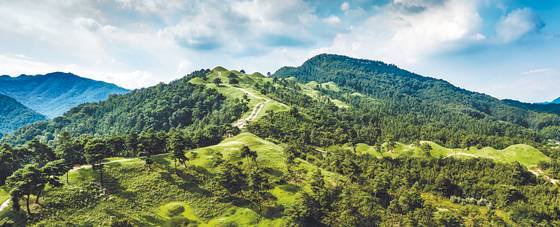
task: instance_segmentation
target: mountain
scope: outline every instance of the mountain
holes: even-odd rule
[[[162,131],[166,132],[171,129],[189,127],[194,131],[200,129],[207,129],[213,131],[211,135],[219,139],[245,109],[244,103],[230,99],[213,89],[190,83],[189,80],[194,76],[208,73],[204,70],[195,72],[191,75],[167,84],[160,84],[152,87],[135,90],[123,95],[112,95],[106,100],[100,102],[82,104],[67,111],[64,115],[51,120],[23,127],[12,135],[6,137],[14,143],[22,143],[30,140],[35,137],[39,136],[51,141],[58,132],[65,131],[73,135],[80,135],[84,134],[101,136],[114,135],[139,134],[148,131]]]
[[[560,97],[556,99],[551,102],[552,103],[560,104]]]
[[[505,99],[504,98],[503,102],[509,105],[520,108],[534,111],[539,112],[543,112],[556,114],[560,114],[560,103],[552,103],[554,102],[546,103],[526,103],[515,100]]]
[[[59,117],[25,126],[6,136],[0,148],[0,202],[12,197],[17,203],[0,210],[0,225],[25,226],[324,226],[453,226],[471,225],[492,226],[559,226],[558,204],[550,200],[560,197],[560,191],[554,188],[560,173],[560,148],[545,139],[558,134],[558,114],[502,100],[456,87],[444,81],[421,76],[380,62],[333,55],[319,55],[300,66],[283,68],[270,77],[222,68],[196,71],[178,80],[110,97],[103,101],[79,105]]]
[[[12,98],[4,95],[0,95],[0,138],[4,134],[8,133],[21,127],[21,126],[45,119],[45,116],[41,115],[26,107]]]
[[[0,93],[12,97],[24,105],[50,118],[58,117],[71,108],[80,104],[88,102],[94,102],[106,99],[111,94],[122,94],[128,92],[128,90],[109,83],[83,78],[70,73],[55,72],[50,74],[30,76],[28,75],[23,75],[16,77],[4,76],[0,76]]]
[[[322,54],[308,60],[298,67],[283,67],[272,75],[277,78],[294,78],[304,83],[312,82],[325,83],[330,82],[337,85],[348,93],[356,93],[368,96],[383,105],[363,106],[364,111],[378,111],[374,116],[383,116],[387,125],[381,127],[381,133],[385,136],[407,139],[413,138],[417,140],[427,139],[434,140],[450,146],[456,146],[464,142],[468,144],[471,139],[480,141],[482,145],[495,145],[503,143],[496,137],[502,137],[503,142],[520,139],[518,142],[525,141],[539,141],[538,133],[546,127],[558,127],[560,120],[559,115],[552,113],[545,113],[518,106],[513,106],[503,101],[487,95],[470,91],[454,86],[446,81],[422,76],[379,61],[357,59],[338,55]],[[398,128],[415,126],[407,131],[399,131]],[[331,91],[332,95],[345,96]],[[396,131],[388,134],[383,131]],[[375,107],[381,110],[371,110]],[[351,100],[356,98],[346,98]]]

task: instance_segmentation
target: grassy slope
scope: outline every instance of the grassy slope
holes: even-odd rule
[[[196,174],[184,173],[184,168],[180,166],[180,177],[173,173],[173,162],[168,154],[156,157],[157,164],[150,170],[146,167],[143,160],[136,158],[125,159],[112,157],[111,161],[120,160],[105,166],[105,185],[107,190],[96,189],[94,193],[86,193],[93,190],[85,188],[98,176],[89,168],[74,170],[69,173],[70,184],[66,184],[61,188],[48,188],[40,203],[49,205],[42,208],[35,204],[31,207],[35,213],[42,213],[44,219],[33,225],[62,225],[68,223],[83,225],[105,226],[118,219],[126,217],[141,225],[175,226],[185,222],[196,223],[200,226],[228,226],[232,225],[249,226],[285,226],[288,221],[282,218],[267,218],[247,207],[234,205],[215,196],[203,179],[211,176],[216,171],[213,164],[217,154],[221,153],[224,158],[233,161],[239,160],[239,152],[242,145],[247,145],[252,149],[257,151],[259,165],[281,172],[286,172],[285,158],[282,147],[248,133],[241,133],[240,135],[226,139],[218,145],[196,149],[196,158],[190,161],[191,169],[195,169]],[[276,185],[270,192],[275,198],[277,205],[287,206],[293,203],[300,193],[311,190],[305,181],[300,183]],[[455,204],[446,199],[425,192],[422,197],[429,203],[441,210],[468,213],[484,213],[488,211],[485,207]],[[315,167],[302,160],[297,160],[298,165],[291,168],[310,176]],[[333,173],[323,171],[327,181],[332,183],[341,179]],[[504,212],[497,211],[506,222],[509,218]],[[66,217],[62,221],[59,217]],[[360,145],[360,149],[366,146]]]
[[[315,81],[312,81],[306,84],[302,84],[301,87],[306,95],[307,95],[313,98],[317,99],[321,97],[324,97],[318,89],[317,91],[318,88],[327,89],[335,91],[339,91],[340,89],[336,84],[332,82],[322,83],[322,84]],[[331,101],[340,108],[348,108],[349,106],[345,103],[337,99],[334,99],[330,98]]]
[[[9,198],[9,193],[8,193],[6,189],[5,191],[5,186],[1,186],[0,189],[0,203],[1,203],[7,199]]]
[[[137,158],[123,159],[110,159],[122,161],[107,164],[105,168],[105,189],[85,189],[99,176],[89,168],[72,170],[69,174],[70,183],[60,188],[47,188],[40,204],[49,204],[42,208],[35,204],[31,206],[34,213],[42,213],[43,221],[33,224],[60,225],[67,223],[83,225],[109,225],[113,221],[126,217],[142,225],[174,226],[186,220],[197,223],[202,226],[231,225],[239,225],[280,226],[286,224],[286,220],[279,218],[267,218],[244,206],[236,206],[214,195],[205,179],[213,176],[215,171],[213,163],[217,153],[222,153],[224,159],[239,160],[239,150],[244,144],[257,151],[259,165],[281,173],[286,171],[285,158],[282,147],[257,137],[249,133],[244,133],[225,140],[220,144],[195,150],[196,158],[190,161],[190,171],[186,171],[180,166],[180,177],[173,173],[173,161],[169,155],[162,155],[155,158],[157,164],[150,170],[145,165],[143,160]],[[298,185],[288,184],[278,185],[269,191],[277,198],[277,205],[287,205],[293,202],[299,193],[310,189],[304,182]],[[298,165],[292,168],[305,172],[309,176],[315,167],[302,160],[297,160]],[[327,181],[334,181],[336,177],[333,173],[324,171]],[[59,217],[66,217],[62,221]],[[87,193],[92,190],[96,193]]]
[[[537,149],[529,145],[521,144],[513,145],[501,150],[497,150],[488,146],[480,149],[473,147],[467,149],[457,148],[446,148],[433,142],[427,141],[420,142],[429,144],[432,148],[430,152],[430,156],[435,157],[475,158],[486,158],[491,159],[497,162],[509,163],[518,162],[528,168],[534,168],[541,161],[549,161],[551,159]],[[356,147],[356,151],[360,153],[368,153],[377,157],[397,157],[402,155],[416,157],[425,157],[426,155],[418,146],[399,143],[398,142],[396,148],[391,152],[382,152],[376,151],[374,147],[366,144],[358,144]],[[331,146],[326,150],[331,150],[340,148],[347,149],[352,149],[348,146]]]
[[[272,79],[257,73],[251,74],[244,74],[234,70],[230,71],[222,67],[215,67],[205,81],[200,78],[195,78],[190,81],[191,83],[200,84],[205,84],[205,85],[216,89],[221,93],[229,97],[242,99],[245,94],[245,90],[251,93],[257,97],[254,97],[248,94],[249,101],[248,105],[249,109],[253,109],[258,104],[268,100],[264,107],[255,120],[260,118],[265,115],[267,110],[276,111],[285,111],[290,110],[288,106],[275,100],[271,99],[251,88],[253,84],[257,83],[272,82]],[[230,73],[235,73],[239,78],[240,85],[229,85],[227,75]],[[219,87],[210,82],[217,77],[221,78],[222,83]],[[250,111],[244,114],[241,118],[245,118],[250,115]]]

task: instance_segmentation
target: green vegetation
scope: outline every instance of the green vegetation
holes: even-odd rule
[[[45,116],[41,115],[30,109],[18,102],[14,99],[4,95],[0,94],[0,140],[3,134],[9,133],[25,125],[39,121],[45,119]]]
[[[277,71],[273,76],[280,78],[295,78],[303,83],[314,81],[318,83],[334,82],[338,89],[322,89],[323,92],[353,107],[349,113],[340,110],[332,114],[332,121],[337,121],[337,126],[348,131],[347,137],[362,136],[354,126],[361,125],[360,130],[380,131],[365,138],[353,138],[365,143],[378,142],[389,137],[398,141],[411,142],[422,140],[429,140],[451,147],[481,145],[501,148],[520,143],[531,144],[542,142],[552,135],[539,135],[539,131],[544,131],[548,128],[560,126],[560,115],[543,112],[512,105],[492,97],[458,88],[445,81],[421,76],[382,62],[349,58],[344,56],[323,54],[312,58],[299,67],[285,67]],[[349,95],[356,92],[367,95],[367,98]],[[315,106],[312,111],[323,111]],[[331,125],[317,125],[323,128]],[[337,129],[329,127],[329,132]]]
[[[558,178],[560,174],[560,147],[555,140],[558,116],[553,113],[512,106],[490,97],[461,90],[442,81],[422,77],[382,63],[321,54],[298,68],[284,68],[271,77],[217,67],[212,70],[204,69],[172,82],[134,91],[126,95],[114,96],[103,102],[81,105],[60,118],[28,126],[7,137],[0,149],[0,199],[10,197],[11,206],[0,213],[0,225],[66,226],[397,226],[560,226]]]
[[[462,159],[477,158],[485,158],[493,160],[497,162],[506,163],[511,163],[518,162],[528,168],[535,168],[539,162],[549,162],[551,159],[540,151],[532,146],[523,144],[513,145],[504,149],[498,150],[491,147],[479,148],[475,147],[465,148],[446,148],[433,142],[427,141],[421,141],[419,145],[413,144],[409,145],[400,143],[397,143],[394,149],[387,151],[387,144],[378,147],[360,143],[356,145],[355,149],[358,154],[369,154],[378,158],[387,157],[395,158],[403,156],[408,157],[416,157],[420,158],[427,157],[436,157],[440,158],[451,157]],[[331,151],[338,149],[352,150],[354,148],[348,145],[342,146],[333,145],[326,149]]]
[[[167,131],[173,128],[188,128],[192,130],[217,126],[224,126],[226,131],[232,130],[231,124],[238,119],[240,114],[247,110],[246,104],[243,100],[227,98],[214,89],[199,85],[195,85],[189,82],[192,78],[204,76],[211,72],[207,70],[201,70],[193,73],[185,78],[174,81],[169,84],[160,84],[153,87],[136,90],[124,95],[112,96],[104,102],[84,104],[72,109],[63,116],[49,121],[36,123],[22,128],[13,134],[6,137],[5,141],[14,144],[21,144],[35,137],[40,137],[45,140],[50,141],[54,139],[57,133],[65,131],[74,136],[86,134],[98,136],[111,135],[123,135],[148,131]]]

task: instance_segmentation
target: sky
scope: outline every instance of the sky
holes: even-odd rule
[[[422,75],[444,79],[458,86],[497,97],[532,102],[552,101],[560,95],[560,0],[357,0],[352,1],[324,0],[161,0],[46,0],[42,1],[20,0],[0,0],[0,75],[41,74],[56,71],[71,72],[84,77],[111,82],[129,89],[144,87],[177,79],[197,69],[219,66],[251,72],[273,72],[283,66],[298,66],[310,57],[322,53],[332,53],[387,62]]]

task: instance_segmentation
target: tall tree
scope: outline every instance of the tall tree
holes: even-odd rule
[[[66,167],[70,168],[74,165],[82,162],[83,156],[81,151],[83,150],[80,145],[77,141],[73,141],[68,132],[65,131],[56,136],[55,143],[55,151],[56,155],[64,160]],[[69,183],[69,179],[68,172],[66,172],[66,183]]]
[[[95,138],[89,140],[84,147],[84,156],[87,163],[91,165],[93,170],[99,170],[100,174],[100,179],[101,185],[103,182],[103,168],[102,161],[105,157],[106,145],[103,140]]]
[[[13,173],[7,180],[7,184],[9,188],[11,188],[10,194],[12,200],[14,204],[19,204],[19,199],[25,197],[26,203],[27,213],[31,215],[30,206],[30,196],[44,186],[46,180],[40,170],[36,164],[29,164],[18,170]],[[17,211],[19,207],[14,207]]]
[[[255,164],[256,168],[259,169],[258,163],[257,160],[257,152],[253,150],[251,150],[248,146],[244,145],[241,149],[240,156],[243,158],[248,158],[253,162],[251,163]]]
[[[183,150],[187,147],[187,144],[185,139],[181,134],[179,130],[171,130],[168,134],[167,144],[166,142],[168,152],[169,151],[172,152],[174,161],[175,163],[175,171],[177,171],[177,162],[179,162],[186,166],[187,157],[185,155]]]
[[[42,176],[44,180],[42,185],[37,188],[36,194],[36,198],[35,203],[39,203],[39,199],[42,192],[47,184],[53,187],[61,187],[62,185],[59,178],[70,170],[69,166],[64,159],[60,159],[53,161],[49,162],[44,166],[40,169]]]
[[[45,144],[40,141],[36,138],[28,142],[26,146],[29,151],[32,155],[33,157],[33,161],[36,163],[40,166],[42,166],[51,161],[56,160],[56,155],[52,149]]]
[[[5,144],[4,144],[0,146],[0,185],[4,185],[6,178],[8,178],[13,172],[19,168],[19,163],[16,156],[15,151],[9,145]]]

